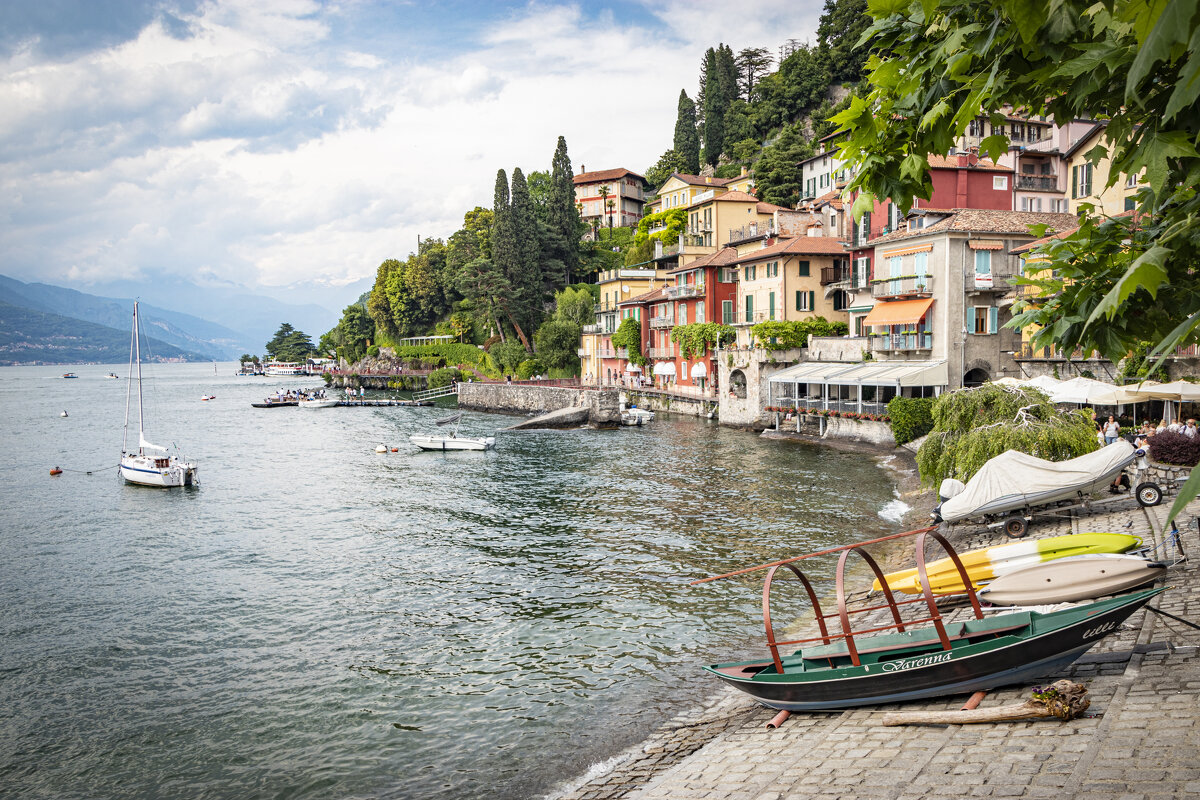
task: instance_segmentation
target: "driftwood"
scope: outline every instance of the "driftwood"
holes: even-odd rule
[[[990,708],[956,711],[936,711],[890,712],[883,716],[881,724],[885,726],[920,724],[961,724],[984,723],[1053,717],[1069,720],[1082,715],[1090,705],[1086,688],[1080,684],[1060,679],[1049,687],[1033,689],[1033,698],[1023,703]]]

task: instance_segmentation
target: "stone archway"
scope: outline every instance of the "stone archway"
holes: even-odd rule
[[[734,396],[740,399],[746,399],[747,395],[747,382],[745,374],[741,369],[734,369],[730,375],[730,389]]]
[[[991,370],[984,367],[973,367],[964,374],[962,380],[963,386],[968,388],[980,386],[991,379]]]

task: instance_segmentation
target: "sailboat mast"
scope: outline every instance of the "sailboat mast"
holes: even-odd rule
[[[129,365],[127,373],[127,388],[125,408],[125,414],[123,430],[122,451],[123,454],[127,452],[127,438],[129,419],[130,398],[132,390],[134,355],[134,350],[137,338],[136,317],[136,301],[135,303],[135,313],[133,327],[131,337],[131,344],[129,361]]]
[[[134,311],[134,337],[137,365],[138,405],[139,445],[139,452],[144,439],[143,414],[142,383],[142,375],[140,353],[140,333],[138,313],[138,304],[135,300]]]

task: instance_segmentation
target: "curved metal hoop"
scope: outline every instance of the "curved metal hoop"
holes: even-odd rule
[[[762,603],[763,611],[763,617],[767,641],[777,673],[783,673],[782,659],[779,655],[777,641],[774,635],[770,611],[770,591],[775,573],[780,565],[776,565],[769,568],[764,583]],[[814,610],[823,642],[827,644],[831,641],[819,601],[809,579],[794,565],[789,563],[781,566],[787,566],[803,584],[811,604]]]

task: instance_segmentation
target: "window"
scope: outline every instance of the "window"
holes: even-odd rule
[[[683,303],[679,303],[677,306],[677,325],[688,325],[687,314],[687,306]]]
[[[1042,211],[1042,198],[1037,198],[1021,197],[1021,211],[1027,211],[1038,212]]]
[[[798,273],[800,277],[810,277],[810,262],[806,260],[798,261]]]
[[[746,266],[744,269],[745,273],[744,276],[744,280],[748,281],[756,279],[756,264],[751,266]]]
[[[695,316],[695,323],[705,323],[705,301],[701,300],[696,303],[695,308],[696,311]]]
[[[893,256],[888,259],[889,265],[889,271],[890,277],[899,277],[902,273],[902,258],[899,256]]]
[[[1005,175],[997,175],[993,177],[993,190],[1007,190],[1008,186],[1008,177]]]
[[[1136,209],[1137,199],[1133,196],[1128,196],[1124,198],[1124,211],[1130,211]]]
[[[836,290],[833,294],[833,311],[845,311],[848,306],[848,297],[846,292],[841,290]]]
[[[966,327],[969,332],[978,335],[997,334],[999,329],[998,318],[999,307],[989,306],[976,306],[966,308]]]
[[[722,302],[722,323],[728,325],[734,323],[734,301],[726,300]]]
[[[1125,184],[1126,188],[1135,188],[1138,184],[1139,176],[1135,174],[1127,176]]]
[[[1072,167],[1072,198],[1089,197],[1092,192],[1092,163],[1086,163]]]
[[[918,276],[923,276],[928,274],[928,252],[920,252],[915,254],[914,255],[914,274]]]
[[[975,288],[991,288],[993,284],[991,270],[991,252],[986,250],[975,250]]]
[[[754,304],[752,295],[746,295],[745,300],[745,322],[749,323],[753,323],[753,312]]]
[[[814,311],[815,291],[796,291],[795,295],[796,307],[796,311]]]
[[[732,283],[737,281],[737,268],[720,268],[718,271],[718,281],[722,283]]]
[[[870,257],[864,257],[855,260],[854,265],[854,270],[852,276],[852,286],[856,288],[864,288],[869,285],[870,275]]]

